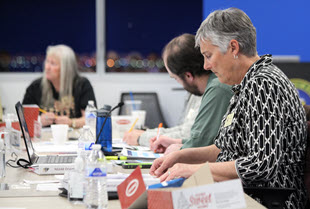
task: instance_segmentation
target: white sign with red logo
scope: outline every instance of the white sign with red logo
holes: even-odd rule
[[[240,180],[239,179],[235,180],[232,180],[213,184],[209,184],[201,186],[185,189],[177,190],[172,192],[173,206],[174,209],[197,209],[205,208],[212,209],[224,209],[245,208],[246,206],[242,185]]]

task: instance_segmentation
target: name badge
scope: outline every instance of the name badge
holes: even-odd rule
[[[232,113],[228,115],[225,121],[224,127],[226,127],[230,125],[231,125],[234,115],[234,113]]]

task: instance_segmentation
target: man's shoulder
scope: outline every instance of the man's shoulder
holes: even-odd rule
[[[227,85],[228,84],[221,83],[217,77],[216,77],[212,79],[210,83],[207,87],[208,89],[221,91],[227,92],[232,94],[232,90],[231,86]]]

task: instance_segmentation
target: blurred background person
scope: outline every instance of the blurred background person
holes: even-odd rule
[[[179,125],[169,128],[161,128],[161,135],[164,135],[168,137],[175,138],[186,138],[190,137],[190,131],[193,124],[198,113],[198,110],[201,103],[201,96],[193,95],[195,94],[188,93],[186,96],[181,118],[179,120]],[[128,131],[124,133],[123,141],[130,145],[134,145],[149,146],[150,144],[150,139],[156,136],[158,130],[156,127],[155,129],[139,130],[135,129],[130,132]]]
[[[9,53],[10,52],[4,51],[6,50],[1,50],[0,53],[0,72],[9,72],[10,70],[10,65],[11,57]]]
[[[47,112],[41,115],[41,120],[42,126],[48,126],[52,124],[67,124],[74,128],[82,127],[85,123],[85,109],[90,99],[96,102],[93,89],[88,79],[84,77],[79,76],[78,71],[78,65],[74,51],[69,46],[63,45],[57,45],[53,46],[47,46],[46,57],[44,64],[44,72],[42,77],[33,81],[27,89],[23,100],[23,104],[37,104],[42,109]]]

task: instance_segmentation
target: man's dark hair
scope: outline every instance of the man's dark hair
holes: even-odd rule
[[[167,66],[172,73],[177,75],[183,79],[185,72],[190,72],[194,76],[200,76],[206,74],[210,74],[211,71],[204,70],[203,66],[204,64],[204,60],[203,56],[200,52],[200,48],[195,48],[195,36],[191,34],[183,34],[171,40],[164,48],[162,53],[165,60]]]

